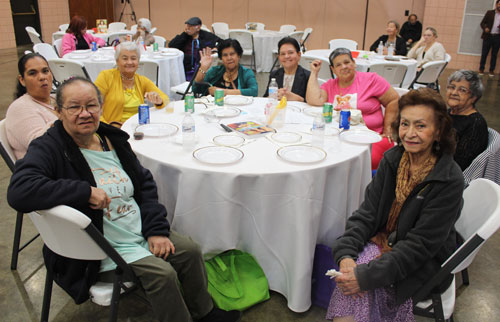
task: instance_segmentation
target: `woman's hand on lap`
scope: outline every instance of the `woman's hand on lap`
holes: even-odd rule
[[[159,257],[160,257],[166,260],[169,254],[175,254],[175,247],[174,245],[168,237],[164,236],[150,236],[147,240],[149,245],[149,249],[154,256]]]

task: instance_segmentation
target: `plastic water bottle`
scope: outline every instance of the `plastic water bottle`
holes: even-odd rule
[[[278,96],[278,86],[277,82],[275,78],[272,78],[268,88],[268,101],[266,105],[264,113],[266,118],[269,116],[271,108],[275,105],[277,104]]]
[[[384,45],[382,41],[380,41],[377,49],[377,54],[381,56],[383,55],[383,53]]]
[[[393,56],[394,52],[394,48],[393,44],[390,44],[388,48],[388,56],[391,57]]]
[[[187,112],[182,122],[182,143],[184,150],[188,151],[192,151],[194,147],[195,143],[196,136],[195,127],[195,123],[194,119],[191,114],[192,113]]]
[[[324,143],[325,124],[324,119],[322,114],[317,114],[314,118],[312,129],[312,145],[318,147],[323,147]]]

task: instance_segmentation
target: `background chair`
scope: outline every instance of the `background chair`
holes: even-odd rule
[[[56,51],[56,52],[61,59],[62,57],[62,39],[58,39],[54,41],[53,46]]]
[[[82,62],[60,58],[55,59],[48,59],[49,66],[53,74],[56,81],[61,83],[68,79],[72,77],[78,76],[86,78],[90,80],[90,77],[87,71]]]
[[[22,230],[23,218],[24,214],[20,212],[17,212],[16,219],[16,223],[14,233],[13,247],[12,251],[11,262],[11,270],[17,270],[18,257],[19,253],[39,236],[39,234],[33,237],[27,242],[21,246],[20,245],[21,234]],[[0,121],[0,154],[12,173],[14,171],[16,158],[9,143],[8,143],[5,125],[5,119]]]
[[[74,208],[62,205],[53,208],[28,214],[41,235],[45,245],[56,254],[70,258],[84,260],[102,260],[109,257],[117,264],[114,283],[98,283],[89,289],[90,299],[100,305],[111,305],[110,321],[117,321],[117,316],[120,293],[129,293],[137,288],[138,282],[131,268],[108,242],[97,228],[91,222],[90,218]],[[41,321],[48,321],[52,291],[53,277],[51,272],[47,271],[42,308]],[[123,282],[127,280],[132,282]]]
[[[279,31],[283,33],[290,34],[296,31],[296,26],[294,25],[281,25]]]
[[[218,36],[218,37],[222,39],[226,39],[229,38],[229,26],[227,23],[221,22],[216,22],[212,24],[212,29],[214,34]]]
[[[357,50],[358,46],[358,44],[356,41],[347,39],[334,39],[329,41],[329,49],[333,50],[332,51],[337,48],[346,48],[352,51],[353,50]]]
[[[296,31],[289,34],[289,37],[291,37],[297,40],[302,49],[302,42],[304,35],[304,31]],[[277,49],[276,50],[277,52]]]
[[[446,65],[446,61],[433,61],[424,64],[421,69],[417,74],[415,78],[410,85],[409,88],[415,88],[424,87],[430,84],[436,84],[436,90],[439,91],[437,83],[439,76]]]
[[[134,33],[134,35],[137,31],[137,24],[135,24],[130,27],[130,31]]]
[[[463,193],[464,205],[460,215],[455,225],[457,232],[462,236],[465,241],[442,265],[438,273],[434,276],[420,289],[416,293],[413,297],[415,305],[414,310],[415,314],[421,315],[433,318],[437,321],[443,321],[452,318],[455,300],[455,285],[454,280],[448,289],[442,294],[432,292],[433,289],[452,274],[458,273],[469,266],[486,240],[490,238],[500,227],[500,186],[489,180],[480,178],[472,181]],[[423,301],[429,293],[431,296],[431,300]]]
[[[203,23],[200,29],[208,32],[211,32],[209,28],[204,24]]]
[[[66,32],[67,28],[68,30],[69,24],[61,24],[59,27],[59,31],[61,31]]]
[[[491,128],[488,128],[488,143],[487,148],[472,161],[473,162],[463,172],[466,185],[473,180],[479,178],[486,178],[500,185],[500,134]]]
[[[144,60],[139,62],[137,72],[139,74],[145,76],[158,86],[158,84],[159,64],[157,62]]]
[[[114,41],[115,43],[117,39],[120,41],[122,41],[127,38],[128,35],[132,35],[133,34],[129,31],[125,30],[113,32],[109,32],[109,29],[108,31],[108,36],[106,40],[105,38],[106,43],[111,46]]]
[[[304,33],[300,43],[302,48],[302,51],[305,52],[307,51],[305,44],[313,30],[312,28],[306,28],[304,31]]]
[[[109,23],[107,31],[108,31],[108,33],[116,32],[126,30],[127,25],[125,24],[127,23],[119,22],[112,22],[114,23]]]
[[[158,47],[161,48],[167,47],[166,46],[166,39],[164,37],[155,35],[153,36],[155,39],[155,43],[158,43]]]
[[[320,85],[321,85],[327,81],[332,78],[334,78],[330,68],[330,64],[327,58],[319,57],[311,57],[303,55],[302,54],[300,61],[299,60],[299,65],[308,70],[310,70],[310,66],[311,62],[317,59],[321,60],[322,62],[320,70],[318,74],[318,81]]]
[[[157,30],[157,27],[153,27],[150,32],[150,33],[154,35]]]
[[[381,62],[382,63],[375,63],[370,65],[368,72],[372,72],[376,73],[382,77],[390,83],[394,87],[402,87],[403,81],[405,77],[407,70],[407,65],[402,64]]]
[[[53,59],[58,59],[59,57],[54,47],[51,45],[47,43],[37,43],[39,44],[34,44],[33,49],[35,53],[38,53],[42,55],[46,60]]]
[[[25,27],[25,29],[28,34],[29,37],[33,44],[41,43],[43,42],[40,37],[40,35],[33,27],[29,26]]]
[[[265,29],[265,25],[264,23],[256,22],[247,22],[245,25],[245,27],[247,30],[262,31]]]
[[[229,30],[229,37],[238,40],[243,50],[242,56],[250,56],[250,67],[255,73],[256,67],[256,62],[254,44],[253,34],[249,31],[241,30]]]
[[[409,89],[397,87],[392,87],[395,89],[399,96],[400,97],[405,94],[409,92]]]

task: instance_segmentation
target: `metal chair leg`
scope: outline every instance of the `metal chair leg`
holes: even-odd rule
[[[462,273],[462,281],[463,285],[469,285],[469,277],[467,268],[466,267],[463,271],[462,269],[461,275]]]
[[[16,270],[17,268],[18,256],[20,250],[19,249],[23,220],[23,213],[19,212],[17,212],[15,230],[14,237],[12,254],[11,263],[11,270]]]
[[[111,302],[111,309],[109,321],[112,322],[116,322],[117,320],[118,311],[119,299],[120,301],[121,284],[120,284],[123,274],[122,270],[118,267],[117,267],[115,271],[115,274],[113,286],[113,290]]]
[[[48,322],[50,306],[52,290],[53,280],[52,272],[48,271],[47,271],[45,283],[43,302],[42,307],[41,318],[41,322]]]
[[[432,294],[433,309],[434,313],[435,321],[438,322],[445,322],[443,309],[441,295],[439,294]]]

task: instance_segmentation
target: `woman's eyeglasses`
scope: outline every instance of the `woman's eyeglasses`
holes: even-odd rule
[[[62,107],[62,108],[67,110],[68,114],[73,115],[78,115],[83,111],[84,107],[86,111],[92,114],[96,113],[100,111],[101,107],[99,104],[89,104],[87,105],[77,105],[66,107]]]
[[[458,90],[459,93],[464,95],[470,93],[470,90],[462,86],[461,86],[457,88],[455,85],[451,84],[447,86],[447,90],[452,91]]]

